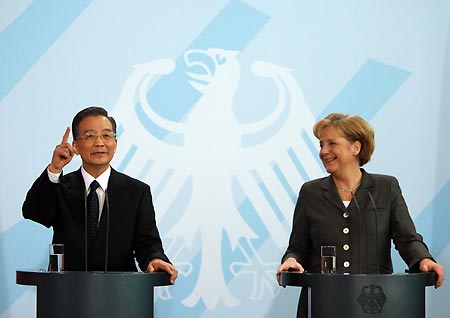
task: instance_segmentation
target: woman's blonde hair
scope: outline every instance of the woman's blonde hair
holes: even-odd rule
[[[333,127],[338,128],[344,133],[344,138],[351,142],[359,141],[361,144],[360,154],[358,155],[359,165],[362,166],[369,162],[375,148],[374,131],[370,124],[361,117],[357,115],[336,113],[332,113],[327,116],[316,123],[313,128],[314,135],[319,139],[322,130],[326,127]]]

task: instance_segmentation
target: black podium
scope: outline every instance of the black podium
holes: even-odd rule
[[[310,317],[315,318],[343,317],[348,318],[370,318],[397,318],[401,317],[414,318],[425,318],[425,287],[435,285],[435,273],[401,274],[380,274],[368,275],[358,274],[354,275],[299,273],[295,272],[281,272],[281,286],[296,286],[308,288],[308,305]]]
[[[71,318],[95,318],[153,317],[154,286],[170,285],[169,276],[166,272],[147,273],[127,272],[64,272],[16,271],[16,284],[37,286],[37,318],[54,318],[58,317]]]

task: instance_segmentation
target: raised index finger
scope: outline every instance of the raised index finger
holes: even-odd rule
[[[68,138],[70,133],[70,127],[67,127],[65,131],[64,135],[62,139],[62,143],[66,143],[68,142]]]

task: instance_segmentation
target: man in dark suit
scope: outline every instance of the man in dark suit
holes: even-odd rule
[[[163,270],[169,273],[171,283],[175,282],[178,273],[165,254],[156,224],[150,187],[141,181],[134,179],[111,168],[110,163],[117,148],[116,123],[102,107],[89,107],[79,112],[74,118],[72,124],[73,143],[68,142],[71,128],[67,127],[61,142],[54,150],[51,162],[29,190],[22,208],[24,217],[54,229],[53,243],[63,243],[65,247],[65,270],[84,270],[87,265],[87,270],[104,270],[106,259],[109,271],[136,271],[135,258],[141,270],[151,272]],[[93,231],[87,227],[87,203],[90,192],[97,197],[98,216],[94,214]],[[72,159],[75,154],[81,156],[82,168],[63,176],[62,170]],[[107,259],[105,254],[107,242],[109,247]],[[97,184],[97,188],[91,189],[91,183]]]

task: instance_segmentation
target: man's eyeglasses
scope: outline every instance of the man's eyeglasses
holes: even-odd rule
[[[116,135],[114,132],[102,132],[101,134],[87,133],[83,135],[78,137],[77,140],[83,140],[88,142],[92,142],[96,141],[99,137],[104,141],[107,142],[112,140],[115,139]]]

